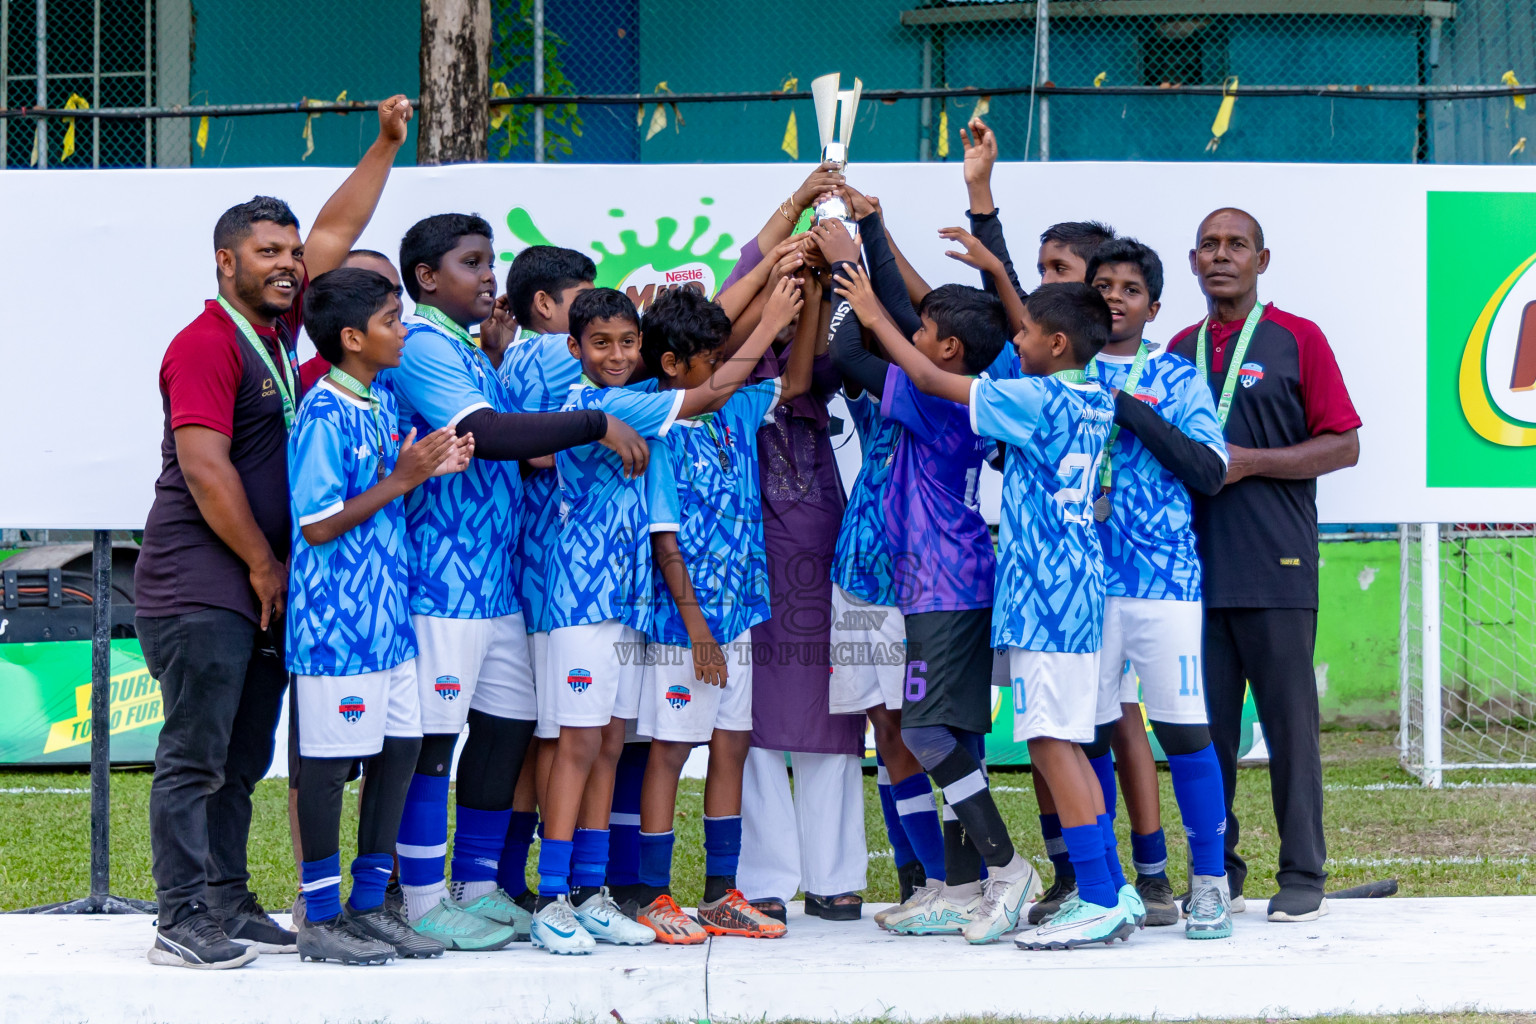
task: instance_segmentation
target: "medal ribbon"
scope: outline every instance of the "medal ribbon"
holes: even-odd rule
[[[1114,423],[1111,428],[1101,461],[1099,481],[1102,492],[1110,492],[1113,484],[1112,447],[1116,441],[1121,428],[1119,423]],[[1134,396],[1146,364],[1150,351],[1148,345],[1140,344],[1126,379],[1120,389]],[[1097,362],[1097,356],[1089,364],[1091,369]]]
[[[1087,374],[1086,369],[1080,369],[1074,368],[1055,372],[1051,376],[1068,383],[1085,383],[1087,379]]]
[[[468,330],[439,310],[429,305],[417,304],[415,308],[415,314],[449,336],[457,339],[467,346],[478,350]]]
[[[223,296],[219,296],[218,301],[261,360],[272,377],[273,383],[281,398],[285,428],[291,430],[296,418],[294,396],[297,389],[291,354],[279,339],[279,346],[282,351],[283,372],[279,373],[266,345],[246,318],[233,307]]]
[[[378,472],[381,480],[384,474],[385,443],[388,437],[381,411],[381,403],[370,386],[364,384],[340,368],[333,365],[328,372],[328,378],[357,397],[368,402],[378,431],[377,451],[379,458]]]
[[[729,457],[726,447],[714,429],[713,420],[713,414],[707,414],[700,418],[716,448],[720,465],[723,472],[729,473],[731,466]]]
[[[1224,429],[1228,419],[1244,356],[1253,334],[1268,304],[1256,303],[1247,316],[1227,366],[1227,371],[1217,409],[1218,424]],[[1203,381],[1209,382],[1207,355],[1208,320],[1202,322],[1197,338],[1196,363]]]

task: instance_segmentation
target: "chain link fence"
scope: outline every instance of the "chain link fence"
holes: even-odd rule
[[[1536,4],[1529,0],[1051,0],[1047,3],[872,0],[833,13],[822,0],[490,0],[493,34],[488,60],[494,95],[584,97],[544,108],[543,158],[579,162],[720,162],[810,159],[819,151],[811,102],[772,96],[805,91],[816,76],[833,70],[861,78],[866,90],[974,90],[963,96],[884,96],[863,102],[851,150],[856,161],[959,159],[959,128],[975,111],[986,111],[1008,159],[1219,160],[1521,163],[1533,110],[1519,97],[1464,92],[1536,81]],[[421,0],[352,0],[272,7],[223,0],[0,0],[0,93],[7,108],[132,107],[379,99],[396,92],[418,94]],[[208,119],[77,119],[70,146],[65,119],[0,118],[0,153],[7,167],[350,164],[371,140],[368,117],[286,114]],[[533,160],[540,126],[533,106],[512,104],[491,112],[490,159]],[[679,94],[731,95],[729,102],[671,102]]]
[[[1431,785],[1439,785],[1444,770],[1536,768],[1536,524],[1443,524],[1436,527],[1406,524],[1402,527],[1400,667],[1401,757],[1403,766]],[[1438,676],[1439,686],[1424,686]]]

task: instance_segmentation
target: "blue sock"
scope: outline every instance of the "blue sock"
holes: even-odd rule
[[[1104,798],[1105,812],[1113,819],[1117,813],[1117,792],[1113,758],[1112,754],[1107,753],[1101,757],[1088,759],[1097,778]]]
[[[673,848],[675,840],[674,832],[669,831],[662,833],[639,833],[639,875],[640,883],[648,887],[667,889],[670,884]]]
[[[900,817],[900,825],[914,854],[922,863],[925,874],[931,882],[945,878],[942,830],[930,780],[926,774],[918,773],[891,787],[894,803]]]
[[[335,853],[321,860],[302,862],[301,889],[305,898],[305,911],[308,920],[317,922],[330,920],[341,914],[339,853]]]
[[[455,882],[476,882],[493,881],[497,878],[499,863],[512,810],[490,811],[461,806],[457,807],[452,864],[452,877]]]
[[[742,820],[740,815],[716,817],[704,816],[704,842],[706,857],[706,876],[736,876],[741,849]]]
[[[1212,744],[1194,753],[1168,756],[1175,796],[1180,810],[1191,852],[1194,873],[1219,876],[1224,874],[1224,836],[1226,829],[1225,797],[1219,764]]]
[[[498,886],[512,896],[518,896],[527,890],[526,873],[528,860],[538,819],[537,813],[513,810],[511,814],[498,866],[496,879]]]
[[[393,870],[393,859],[388,853],[376,853],[356,856],[351,866],[353,885],[347,904],[354,910],[365,913],[378,909],[384,902],[386,885]]]
[[[577,828],[574,834],[571,867],[571,884],[573,888],[595,888],[604,885],[609,853],[609,830],[587,829]]]
[[[1063,837],[1063,831],[1058,814],[1039,814],[1040,828],[1047,854],[1054,867],[1057,878],[1066,881],[1076,877],[1069,855],[1067,845]]]
[[[607,876],[607,884],[611,887],[634,885],[640,881],[639,874],[640,795],[650,748],[650,743],[630,743],[625,745],[616,769],[615,785],[609,821],[610,840]]]
[[[411,780],[403,810],[397,843],[401,883],[405,886],[432,886],[444,882],[444,860],[447,844],[447,810],[449,778],[415,773]]]
[[[1118,857],[1117,840],[1114,823],[1114,818],[1106,814],[1098,817],[1098,823],[1102,836],[1106,867],[1116,891],[1127,883]]]
[[[893,853],[893,861],[898,868],[917,859],[917,855],[910,841],[903,826],[889,779],[887,767],[877,753],[877,785],[884,821]]]
[[[1109,876],[1102,832],[1096,823],[1062,829],[1074,870],[1080,899],[1102,907],[1113,907],[1118,901],[1118,891]]]
[[[1132,863],[1138,876],[1159,877],[1166,878],[1167,854],[1164,830],[1160,828],[1147,836],[1131,831]]]
[[[537,894],[542,897],[553,897],[569,894],[573,846],[573,840],[558,840],[542,839],[538,864],[539,877]]]

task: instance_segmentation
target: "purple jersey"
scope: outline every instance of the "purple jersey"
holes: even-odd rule
[[[905,428],[897,446],[883,500],[898,609],[904,614],[992,607],[996,561],[991,536],[978,506],[978,480],[988,443],[971,430],[968,407],[921,393],[894,363],[887,369],[880,414]]]

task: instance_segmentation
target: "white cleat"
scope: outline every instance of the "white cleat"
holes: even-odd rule
[[[533,918],[530,938],[534,947],[546,949],[553,954],[562,955],[587,954],[595,948],[596,940],[582,925],[565,895],[561,895],[536,913]]]
[[[1027,903],[1042,893],[1042,885],[1032,864],[1024,860],[1024,871],[1015,878],[1004,880],[994,875],[983,881],[983,894],[980,906],[970,922],[964,926],[961,933],[968,943],[983,944],[993,942],[1017,928],[1020,915]]]
[[[575,908],[575,919],[593,939],[617,945],[642,945],[654,942],[656,935],[652,929],[624,915],[606,886]]]

